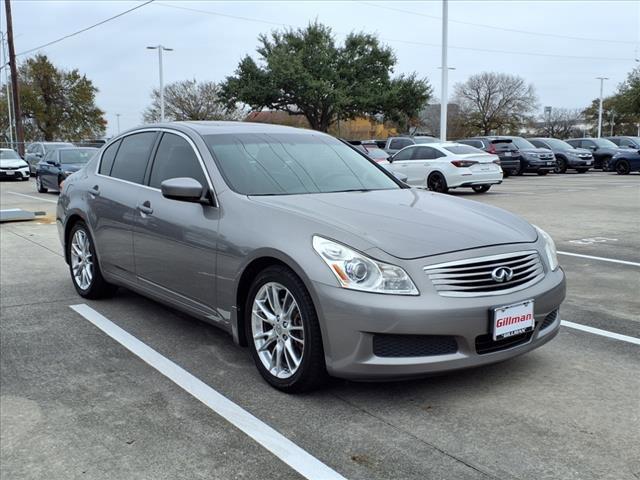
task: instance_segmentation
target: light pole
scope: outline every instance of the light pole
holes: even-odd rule
[[[117,132],[119,135],[120,131],[120,118],[121,114],[117,113],[116,115],[117,121]]]
[[[448,76],[447,54],[448,46],[448,0],[442,0],[442,43],[441,66],[441,101],[440,124],[440,138],[442,142],[446,142],[447,136],[447,114],[448,94],[447,90]]]
[[[10,142],[10,148],[14,148],[13,119],[12,109],[11,96],[9,81],[9,67],[7,58],[8,56],[5,46],[5,38],[6,34],[4,32],[0,32],[0,47],[2,55],[2,68],[5,72],[5,77],[6,93],[8,113],[9,138]]]
[[[160,111],[160,118],[161,122],[164,122],[164,112],[165,108],[164,103],[164,98],[163,75],[163,58],[162,51],[173,51],[173,49],[165,47],[160,44],[156,46],[147,46],[147,49],[155,50],[156,49],[158,50],[159,72]]]
[[[599,102],[598,125],[598,129],[597,138],[601,137],[602,124],[603,104],[603,84],[604,80],[608,80],[610,78],[606,77],[597,77],[595,78],[600,80],[600,93]]]

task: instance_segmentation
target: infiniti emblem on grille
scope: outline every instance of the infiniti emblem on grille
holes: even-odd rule
[[[498,283],[508,282],[513,276],[513,270],[508,267],[502,266],[494,269],[491,273],[492,279]]]

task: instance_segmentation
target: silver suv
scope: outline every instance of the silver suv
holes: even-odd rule
[[[113,295],[119,285],[178,308],[229,332],[237,343],[247,345],[262,376],[274,387],[291,392],[317,387],[329,375],[353,379],[402,378],[499,362],[541,346],[557,334],[560,323],[558,309],[565,296],[565,276],[557,261],[554,243],[546,233],[514,215],[494,207],[408,187],[356,149],[324,133],[273,125],[227,122],[190,122],[153,125],[129,131],[110,141],[84,168],[65,179],[57,209],[58,227],[73,284],[81,297],[96,298]]]

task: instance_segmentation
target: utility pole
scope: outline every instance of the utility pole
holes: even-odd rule
[[[5,45],[6,38],[7,36],[4,32],[0,32],[0,47],[2,55],[2,69],[4,69],[5,75],[5,81],[7,104],[8,121],[9,131],[10,148],[14,148],[14,128],[12,110],[11,93],[9,85],[8,61],[7,59],[8,55]]]
[[[447,138],[447,117],[448,95],[447,87],[448,79],[448,61],[447,57],[448,45],[448,0],[442,0],[442,34],[441,75],[441,100],[440,123],[440,138],[442,142],[446,142]]]
[[[165,117],[164,112],[165,112],[164,97],[163,74],[163,58],[162,51],[173,51],[173,49],[165,47],[160,44],[156,46],[147,46],[147,49],[158,49],[159,73],[160,112],[160,121],[163,122],[165,121]]]
[[[600,80],[600,89],[599,106],[598,121],[598,125],[597,138],[601,138],[602,125],[603,103],[603,84],[604,80],[608,80],[610,78],[606,77],[597,77],[595,78]]]
[[[117,122],[117,134],[119,134],[121,130],[120,129],[120,115],[122,115],[118,113],[116,114]]]
[[[613,136],[615,120],[615,115],[616,113],[613,109],[611,112],[611,117],[610,132],[610,136]]]
[[[5,5],[7,25],[7,34],[9,54],[9,61],[11,73],[12,89],[13,99],[14,117],[15,121],[18,152],[21,157],[24,157],[24,134],[20,104],[18,79],[18,75],[15,58],[15,52],[13,38],[12,21],[10,0],[4,0]]]

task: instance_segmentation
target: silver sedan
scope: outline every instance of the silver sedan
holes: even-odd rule
[[[118,287],[126,287],[230,331],[235,341],[249,348],[260,374],[274,387],[291,392],[317,388],[329,375],[351,379],[404,378],[498,362],[529,351],[551,340],[559,330],[559,307],[565,296],[565,278],[557,260],[554,242],[546,233],[514,215],[494,207],[408,187],[359,151],[323,133],[272,125],[228,122],[189,122],[152,125],[128,131],[111,140],[86,166],[66,179],[58,202],[57,217],[59,231],[73,283],[79,295],[90,299],[113,295]]]

